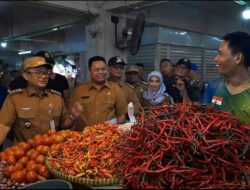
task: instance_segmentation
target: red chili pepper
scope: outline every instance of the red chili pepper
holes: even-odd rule
[[[243,179],[247,172],[249,173],[250,167],[239,160],[243,158],[249,160],[249,154],[243,150],[247,150],[247,145],[250,134],[249,127],[240,123],[240,122],[228,113],[215,110],[212,106],[208,107],[184,103],[168,106],[160,106],[149,108],[141,114],[138,124],[132,126],[131,134],[125,135],[124,139],[129,141],[121,146],[120,150],[125,152],[121,156],[120,161],[124,166],[124,180],[127,188],[147,188],[153,186],[168,188],[208,188],[215,187],[228,188],[233,183],[237,183],[240,185],[235,187],[246,187],[247,181]],[[228,176],[232,176],[229,181],[225,181]],[[243,155],[242,151],[245,154],[239,159],[239,153]],[[127,136],[138,139],[130,140]]]

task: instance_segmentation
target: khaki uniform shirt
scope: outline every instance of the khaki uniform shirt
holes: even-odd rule
[[[78,125],[76,130],[80,131],[83,130],[84,126],[88,126],[96,124],[103,123],[107,121],[120,116],[127,113],[127,105],[126,100],[123,93],[117,84],[109,81],[106,81],[103,87],[98,91],[90,80],[76,87],[72,94],[72,97],[70,103],[71,107],[76,101],[80,102],[83,107],[83,112],[81,117],[82,121],[82,126]]]
[[[0,113],[0,123],[4,125],[9,127],[13,127],[14,133],[14,142],[25,141],[33,137],[37,134],[42,134],[47,133],[48,130],[51,129],[51,124],[54,120],[55,129],[59,129],[64,120],[68,117],[64,103],[61,97],[59,92],[52,90],[46,90],[41,98],[28,88],[25,89],[19,89],[10,91],[5,101]]]
[[[137,114],[138,112],[142,107],[140,102],[136,94],[133,86],[128,83],[124,81],[119,81],[121,82],[117,83],[121,88],[122,89],[126,99],[128,105],[131,101],[133,103],[134,107],[134,113]]]
[[[138,82],[134,84],[133,85],[134,89],[139,100],[142,105],[143,99],[143,92],[147,90],[148,86],[148,84],[146,82],[142,81],[143,82]]]

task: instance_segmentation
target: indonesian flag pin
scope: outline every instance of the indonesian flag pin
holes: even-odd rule
[[[223,98],[218,96],[213,96],[212,99],[212,103],[216,104],[217,105],[222,105]]]

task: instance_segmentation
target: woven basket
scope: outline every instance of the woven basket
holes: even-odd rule
[[[52,168],[49,163],[47,157],[46,162],[46,164],[48,169],[56,178],[65,180],[69,181],[73,183],[90,186],[118,186],[122,184],[121,179],[117,178],[110,178],[96,179],[84,178],[71,176],[60,172]]]

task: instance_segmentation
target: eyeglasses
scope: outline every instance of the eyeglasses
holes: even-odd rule
[[[26,71],[27,73],[32,75],[38,78],[41,78],[43,76],[48,76],[50,73],[50,71],[40,72],[30,72]]]

